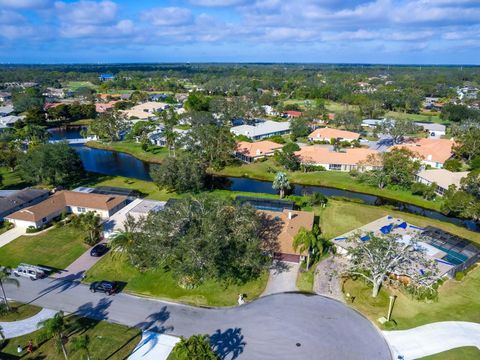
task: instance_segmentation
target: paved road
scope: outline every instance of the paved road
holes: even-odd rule
[[[405,360],[411,360],[424,357],[459,347],[475,346],[480,349],[480,324],[471,322],[451,321],[433,323],[407,330],[395,331],[387,331],[383,332],[390,345],[395,356],[400,355],[404,356]]]
[[[350,359],[354,360],[391,359],[390,351],[384,339],[376,328],[362,316],[339,302],[316,295],[288,294],[280,294],[263,297],[249,304],[238,307],[219,309],[198,308],[137,297],[126,294],[120,294],[110,297],[90,293],[86,286],[71,281],[76,275],[71,275],[62,280],[48,279],[33,281],[21,278],[21,287],[7,286],[7,296],[22,302],[30,302],[43,307],[70,312],[97,319],[105,319],[109,321],[167,334],[188,336],[199,333],[210,334],[215,348],[221,359],[234,359],[237,355],[242,359]]]

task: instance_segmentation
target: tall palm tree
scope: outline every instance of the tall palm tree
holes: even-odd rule
[[[90,339],[88,335],[83,335],[85,336],[79,336],[74,338],[73,341],[73,348],[76,350],[81,350],[85,352],[87,356],[87,360],[91,360],[90,354],[89,351]]]
[[[56,313],[54,317],[40,322],[38,323],[38,327],[43,327],[47,334],[56,338],[57,341],[61,347],[65,360],[68,360],[68,357],[64,342],[63,340],[68,327],[63,311],[59,311],[61,312]]]
[[[308,272],[312,254],[315,257],[323,253],[325,248],[323,238],[321,238],[318,227],[315,225],[312,231],[308,231],[304,228],[301,228],[295,237],[293,243],[293,247],[295,251],[299,250],[301,252],[307,252],[307,257],[306,268]]]
[[[10,269],[7,267],[0,266],[0,286],[2,293],[3,299],[7,309],[7,311],[11,311],[6,294],[4,287],[4,284],[12,284],[18,287],[20,286],[20,282],[16,279],[10,277],[10,273],[11,273]]]
[[[283,172],[278,172],[275,176],[275,178],[272,185],[273,189],[279,190],[280,194],[280,198],[284,198],[286,191],[290,189],[291,187],[287,174]]]
[[[126,253],[129,257],[130,251],[134,246],[135,244],[135,230],[138,224],[135,219],[129,214],[127,214],[126,219],[124,223],[124,230],[120,230],[109,242],[109,246],[112,250],[114,254],[119,254]]]

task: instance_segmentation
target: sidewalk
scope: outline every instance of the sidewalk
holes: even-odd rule
[[[21,236],[25,234],[26,230],[27,229],[19,227],[15,227],[12,229],[7,231],[0,235],[0,248],[6,245]]]
[[[3,330],[6,339],[14,338],[28,334],[33,332],[39,329],[38,323],[53,317],[57,312],[53,310],[47,309],[42,309],[39,313],[29,318],[22,320],[10,322],[0,322],[0,325]]]
[[[391,349],[395,360],[399,354],[403,356],[405,360],[411,360],[435,354],[459,347],[475,346],[480,349],[480,324],[471,322],[451,321],[439,322],[433,323],[407,330],[397,331],[383,331],[382,333],[387,341]]]
[[[142,334],[142,338],[140,342],[129,357],[128,360],[166,360],[176,344],[176,343],[180,341],[180,338],[150,331],[144,331]]]

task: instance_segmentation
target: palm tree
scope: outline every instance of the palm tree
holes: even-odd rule
[[[175,346],[172,352],[175,356],[176,359],[183,360],[197,359],[198,360],[214,360],[218,359],[218,358],[211,348],[210,339],[208,335],[194,335],[186,339],[182,337],[180,341]]]
[[[90,339],[88,335],[83,335],[85,336],[79,336],[74,338],[73,341],[73,348],[76,350],[81,350],[85,352],[87,356],[87,360],[91,360],[90,354],[89,351]]]
[[[304,228],[301,228],[297,234],[294,239],[293,246],[294,250],[297,251],[297,249],[302,253],[307,251],[307,257],[306,268],[307,272],[309,269],[311,254],[315,257],[323,253],[325,249],[325,243],[324,239],[320,236],[320,232],[318,226],[314,225],[313,231],[308,231]]]
[[[62,350],[65,360],[68,360],[68,357],[64,342],[65,333],[67,329],[67,323],[63,311],[59,311],[61,312],[56,313],[54,317],[40,322],[38,323],[38,327],[43,327],[45,330],[48,336],[52,336],[56,338]]]
[[[1,343],[5,340],[5,336],[3,330],[3,329],[0,325],[0,343]]]
[[[291,188],[291,186],[289,182],[287,174],[283,172],[277,172],[277,173],[273,182],[272,187],[274,189],[279,190],[280,194],[280,198],[282,198],[285,196],[285,192]]]
[[[87,236],[85,238],[85,242],[89,245],[93,245],[97,243],[100,239],[101,227],[101,217],[92,211],[89,211],[76,216],[72,220],[72,224],[76,227],[86,232]]]
[[[3,295],[3,299],[7,309],[7,311],[11,311],[6,294],[4,287],[4,284],[12,284],[17,286],[18,287],[20,286],[20,282],[16,279],[10,277],[10,273],[11,273],[10,269],[6,267],[0,266],[0,287]]]
[[[116,236],[112,238],[109,242],[109,246],[112,250],[113,254],[120,254],[125,253],[130,257],[130,250],[134,247],[135,243],[135,234],[137,226],[138,225],[135,219],[129,214],[127,214],[126,219],[124,223],[124,229],[117,232]]]

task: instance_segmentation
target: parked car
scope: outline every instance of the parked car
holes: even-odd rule
[[[23,264],[19,264],[13,271],[13,274],[18,277],[23,276],[23,277],[27,277],[33,280],[41,279],[47,277],[50,271],[50,269],[34,265],[27,264],[21,263]]]
[[[109,250],[108,246],[104,243],[100,243],[102,244],[98,244],[93,247],[90,252],[90,255],[94,257],[99,257],[104,255]]]
[[[116,282],[103,280],[104,281],[93,282],[90,286],[90,291],[94,293],[97,292],[102,292],[107,294],[108,295],[113,295],[117,290],[117,284]]]

